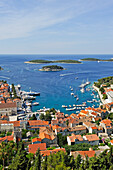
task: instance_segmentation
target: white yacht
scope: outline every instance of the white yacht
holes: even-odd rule
[[[77,96],[76,100],[78,101],[79,99]]]
[[[86,85],[89,85],[90,83],[88,80],[87,78]]]
[[[67,108],[67,106],[66,105],[62,105],[62,108]]]
[[[80,91],[83,93],[85,92],[85,89],[83,88],[82,87]]]
[[[32,103],[33,106],[35,106],[39,105],[39,102],[36,102]]]
[[[72,111],[76,109],[75,107],[73,108],[66,108],[67,111]]]

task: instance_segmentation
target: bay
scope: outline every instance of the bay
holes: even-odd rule
[[[32,111],[36,111],[38,109],[45,107],[60,109],[60,111],[64,112],[69,114],[73,112],[76,113],[76,110],[71,112],[67,111],[63,108],[62,109],[62,105],[67,105],[80,104],[88,100],[92,100],[93,96],[91,96],[92,91],[85,91],[85,93],[81,93],[80,90],[79,86],[82,82],[83,80],[85,81],[88,79],[93,85],[93,82],[100,78],[109,76],[113,76],[113,62],[106,62],[88,61],[84,61],[83,64],[62,64],[58,63],[57,65],[64,67],[67,70],[63,70],[59,72],[42,72],[37,70],[39,69],[46,65],[52,65],[50,64],[27,64],[23,62],[35,59],[58,60],[62,60],[67,59],[77,60],[88,57],[92,58],[107,59],[113,58],[113,55],[59,55],[29,55],[25,54],[27,55],[0,55],[0,66],[2,66],[4,70],[0,71],[0,80],[4,79],[5,81],[6,79],[9,84],[15,83],[13,84],[20,84],[22,89],[22,90],[29,91],[30,89],[33,91],[40,92],[40,96],[37,96],[36,101],[37,101],[41,104],[38,106],[34,106]],[[75,94],[77,94],[79,98],[78,102],[71,94],[70,85],[73,89]],[[92,104],[87,102],[87,106],[92,106]],[[98,103],[95,103],[95,106],[98,107]],[[59,75],[64,74],[64,77]],[[75,77],[79,77],[76,80]]]

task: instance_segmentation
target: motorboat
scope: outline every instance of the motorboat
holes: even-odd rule
[[[36,102],[32,103],[33,106],[35,106],[39,105],[39,102]]]

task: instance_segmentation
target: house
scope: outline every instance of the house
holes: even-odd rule
[[[32,144],[36,144],[41,143],[41,138],[33,138],[32,140]]]
[[[74,127],[78,125],[79,125],[79,123],[78,119],[72,118],[69,120],[69,127],[72,128],[70,127]]]
[[[73,134],[71,136],[67,136],[67,139],[68,145],[72,145],[76,144],[83,143],[83,139],[81,135],[77,135]]]
[[[58,125],[58,120],[56,119],[52,120],[51,119],[51,124],[52,126],[57,125]]]
[[[81,155],[81,157],[84,161],[86,159],[86,155],[87,156],[90,158],[95,156],[95,151],[91,148],[89,148],[89,151],[72,151],[71,150],[70,155],[73,155],[74,156],[74,160],[78,155]]]
[[[78,115],[73,113],[69,116],[72,117],[73,119],[76,118],[74,119],[79,119],[79,117],[77,116]]]
[[[49,122],[48,121],[36,120],[28,120],[27,125],[27,129],[30,130],[37,130],[38,128],[38,130],[42,127],[48,127],[49,126]]]
[[[7,115],[5,116],[13,115],[17,114],[17,106],[15,102],[11,102],[13,103],[0,103],[0,116]]]
[[[112,121],[108,119],[105,119],[100,122],[100,126],[104,127],[103,128],[103,132],[108,134],[109,135],[113,133],[113,128]]]
[[[54,154],[61,151],[66,152],[65,148],[55,148],[57,149],[50,150],[40,151],[40,153],[43,157],[44,159],[45,156],[49,156],[49,155],[54,153]]]
[[[89,111],[83,110],[81,110],[80,113],[80,115],[88,116],[89,115]]]
[[[93,134],[89,135],[84,135],[83,138],[86,142],[87,143],[91,144],[92,145],[99,145],[99,138],[96,134]]]
[[[28,149],[29,153],[31,153],[35,154],[38,149],[41,151],[47,150],[46,149],[46,143],[41,143],[37,144],[30,144],[28,145]]]
[[[46,143],[47,147],[48,147],[53,144],[57,144],[57,136],[54,134],[48,134],[44,132],[40,132],[42,133],[39,133],[39,138],[40,138],[42,143]]]
[[[107,98],[107,103],[109,103],[113,102],[113,90],[111,88],[110,90],[106,92],[108,99]]]
[[[93,133],[97,134],[98,132],[98,128],[95,126],[91,127],[89,127],[89,133]]]
[[[40,138],[42,143],[46,143],[47,147],[54,144],[57,144],[57,137],[55,133],[54,133],[50,127],[44,127],[40,128],[39,134],[39,138]]]
[[[90,122],[85,122],[84,120],[83,125],[88,129],[86,130],[90,133],[92,133],[92,128],[90,127],[95,127],[95,124]]]
[[[63,120],[64,116],[64,113],[59,112],[55,113],[56,120],[57,119],[61,119],[62,118]]]
[[[79,134],[79,135],[83,134],[87,132],[86,127],[82,125],[77,125],[79,126],[76,126],[72,128],[68,128],[68,132],[69,130],[68,134],[72,134],[73,133],[77,135]]]
[[[21,108],[23,103],[21,99],[17,98],[16,98],[12,101],[16,102],[17,106],[17,108]]]
[[[99,137],[95,134],[89,135],[85,135],[82,137],[81,135],[77,135],[73,134],[71,136],[67,136],[67,141],[69,146],[70,145],[82,143],[87,143],[91,145],[98,145],[99,143]]]

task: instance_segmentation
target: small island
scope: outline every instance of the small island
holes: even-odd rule
[[[3,69],[0,65],[0,70],[4,70]]]
[[[42,64],[55,63],[60,63],[73,64],[81,64],[81,61],[75,60],[31,60],[23,63],[36,64]]]
[[[80,61],[106,61],[113,62],[113,59],[103,59],[91,58],[82,58],[84,59],[80,59]]]
[[[49,66],[43,66],[41,70],[40,68],[39,71],[58,71],[65,70],[63,67],[55,65],[51,65]]]

